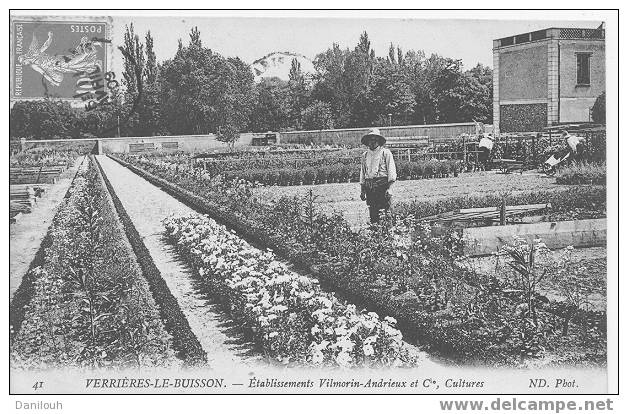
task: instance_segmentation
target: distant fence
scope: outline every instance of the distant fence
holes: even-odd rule
[[[339,129],[280,132],[280,142],[283,144],[309,144],[320,145],[331,144],[349,146],[359,146],[361,138],[370,128],[353,128],[349,129]],[[476,135],[476,124],[472,122],[467,123],[459,123],[403,126],[381,127],[379,128],[382,135],[388,138],[409,138],[426,137],[430,140],[435,139],[445,139],[458,137],[462,134]],[[490,132],[492,129],[492,125],[484,125],[485,132]]]

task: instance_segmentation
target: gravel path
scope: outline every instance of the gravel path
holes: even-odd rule
[[[235,323],[219,310],[219,306],[178,256],[176,252],[163,235],[164,230],[161,220],[171,214],[183,215],[195,212],[163,191],[106,156],[97,156],[98,160],[150,253],[153,260],[172,293],[176,298],[192,329],[207,354],[209,365],[213,368],[232,369],[236,366],[253,364],[261,359],[253,350],[253,345],[244,341]]]
[[[9,266],[10,272],[10,299],[11,301],[22,280],[41,245],[51,223],[79,168],[85,157],[79,157],[72,166],[62,173],[56,183],[47,185],[42,197],[38,199],[30,213],[21,215],[16,223],[10,225],[10,238],[9,242],[10,252],[10,262]]]

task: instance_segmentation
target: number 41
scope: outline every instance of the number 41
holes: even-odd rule
[[[44,381],[43,383],[43,381],[39,381],[35,383],[32,388],[36,390],[43,388]]]

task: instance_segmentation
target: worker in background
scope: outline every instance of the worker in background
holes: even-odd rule
[[[584,152],[584,148],[585,138],[569,134],[568,130],[563,130],[562,134],[561,134],[570,150],[571,155],[571,159],[575,161],[580,161]]]
[[[369,208],[370,222],[375,223],[379,222],[381,212],[389,210],[390,208],[392,197],[391,189],[397,178],[396,167],[391,151],[384,147],[386,140],[380,133],[379,129],[374,128],[361,138],[361,143],[367,146],[368,150],[363,154],[360,173],[361,199],[366,202]]]
[[[480,152],[479,157],[479,161],[485,171],[487,169],[489,157],[494,145],[493,136],[489,133],[483,133],[478,145]]]

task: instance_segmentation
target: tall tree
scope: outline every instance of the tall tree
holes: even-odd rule
[[[387,60],[389,64],[393,64],[393,65],[397,63],[396,60],[396,51],[394,46],[391,42],[389,46],[389,47]]]
[[[289,83],[275,77],[273,78],[262,78],[261,82],[255,86],[255,96],[254,103],[250,117],[249,130],[254,132],[279,131],[290,125],[290,118],[291,103],[289,98],[291,94]]]
[[[157,77],[157,63],[156,56],[154,50],[154,40],[152,36],[150,31],[147,31],[145,38],[145,44],[146,62],[144,70],[145,83],[148,85],[155,84]]]
[[[365,31],[361,36],[357,45],[352,51],[348,49],[341,50],[338,44],[334,44],[325,52],[318,55],[314,60],[314,64],[318,72],[312,94],[313,99],[329,103],[337,126],[342,127],[360,126],[367,94],[373,69],[374,53],[370,48],[370,41]]]
[[[138,91],[136,70],[139,70],[140,75],[144,70],[145,61],[144,50],[144,46],[141,42],[139,36],[135,34],[133,25],[131,22],[130,26],[126,26],[124,37],[123,48],[125,50],[124,57],[124,61],[123,82],[128,92],[132,94]]]
[[[192,48],[202,48],[202,42],[200,34],[200,32],[196,26],[191,30],[190,36],[190,40],[189,47]]]
[[[202,46],[198,29],[194,28],[190,35],[190,43],[177,52],[174,58],[165,62],[160,70],[161,82],[162,116],[170,127],[172,133],[181,134],[200,134],[215,133],[219,139],[231,143],[239,137],[239,133],[245,130],[248,125],[248,119],[253,103],[253,75],[249,66],[238,58],[225,58]]]
[[[292,58],[288,84],[290,100],[289,101],[289,120],[288,124],[296,128],[300,128],[302,123],[301,114],[307,105],[308,104],[309,96],[308,83],[302,70],[298,59]]]
[[[308,107],[304,109],[302,116],[303,122],[303,128],[307,130],[329,129],[334,128],[334,123],[331,110],[331,106],[327,103],[319,101],[313,101]]]
[[[317,72],[315,76],[315,84],[312,93],[312,99],[328,103],[338,126],[343,126],[349,118],[349,100],[347,90],[347,84],[344,78],[344,64],[346,57],[349,53],[348,49],[342,50],[338,43],[333,43],[331,47],[324,52],[317,55],[313,62]]]
[[[396,124],[408,124],[415,104],[414,94],[408,81],[402,69],[396,64],[391,64],[389,60],[385,60],[381,59],[376,63],[370,88],[369,89],[367,102],[370,110],[369,119],[369,124],[386,125],[391,118]]]
[[[126,89],[123,100],[122,114],[116,114],[125,120],[120,129],[121,134],[127,136],[149,136],[167,133],[167,129],[161,119],[160,89],[157,83],[158,77],[158,67],[154,50],[154,40],[149,30],[145,35],[146,45],[141,43],[139,35],[135,34],[133,25],[126,27],[124,50],[124,65],[125,69],[123,76]]]

